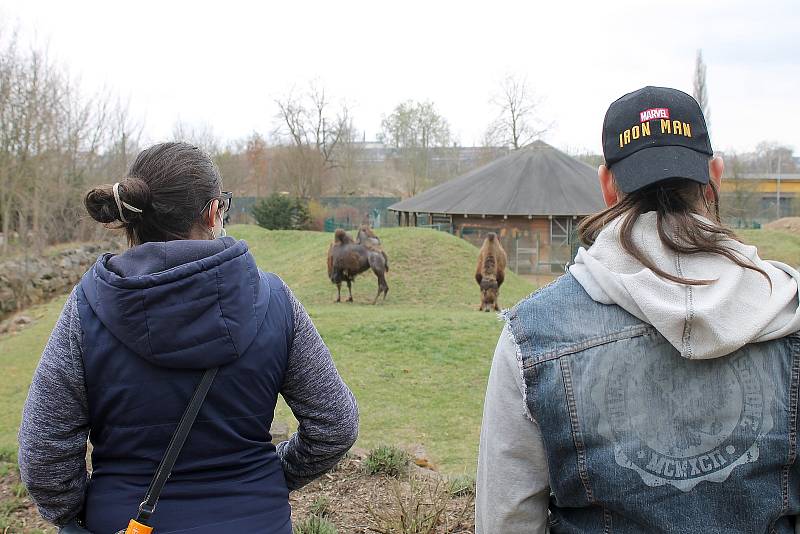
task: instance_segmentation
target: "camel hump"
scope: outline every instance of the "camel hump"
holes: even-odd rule
[[[497,265],[497,262],[495,256],[491,254],[487,254],[484,259],[483,266],[484,276],[495,273]]]
[[[340,229],[336,229],[334,236],[335,238],[335,242],[344,244],[348,244],[353,242],[351,238],[344,229],[338,228]]]

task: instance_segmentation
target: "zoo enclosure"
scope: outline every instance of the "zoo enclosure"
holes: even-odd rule
[[[560,273],[572,261],[580,244],[577,234],[577,228],[580,218],[576,216],[555,216],[549,217],[487,216],[471,217],[428,214],[418,214],[414,219],[417,227],[426,227],[449,232],[468,241],[477,247],[481,246],[489,232],[495,232],[507,254],[509,268],[517,274],[539,274]]]

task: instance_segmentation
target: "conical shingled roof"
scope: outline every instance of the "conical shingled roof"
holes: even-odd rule
[[[389,207],[392,211],[462,215],[587,215],[598,212],[605,207],[602,198],[596,170],[541,141],[536,141],[532,145],[512,152],[488,164]]]

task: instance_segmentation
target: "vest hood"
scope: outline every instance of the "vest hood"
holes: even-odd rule
[[[611,222],[601,231],[590,249],[580,248],[570,271],[595,302],[618,305],[636,317],[654,326],[684,357],[692,359],[711,359],[729,354],[747,344],[777,339],[800,330],[800,304],[798,300],[798,285],[800,274],[794,268],[779,262],[761,260],[755,247],[729,239],[725,244],[743,259],[762,269],[768,275],[769,280],[758,272],[741,267],[721,255],[704,253],[678,255],[663,245],[658,234],[656,212],[648,212],[639,216],[633,228],[632,236],[637,246],[661,269],[676,276],[713,281],[709,285],[689,286],[675,283],[658,276],[625,251],[620,242],[621,218]]]
[[[157,366],[188,369],[204,369],[227,364],[237,359],[252,343],[265,316],[269,299],[268,284],[261,284],[258,268],[245,242],[226,237],[214,240],[182,240],[146,243],[132,248],[119,255],[105,254],[99,258],[80,283],[89,304],[103,325],[121,342],[138,355]]]

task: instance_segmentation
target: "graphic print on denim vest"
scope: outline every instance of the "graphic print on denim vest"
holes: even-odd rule
[[[601,415],[598,429],[601,435],[614,444],[615,461],[621,466],[636,471],[647,485],[654,487],[669,484],[686,493],[702,481],[723,482],[737,466],[759,460],[759,440],[774,426],[770,410],[774,386],[764,371],[760,369],[749,350],[745,349],[733,356],[716,360],[687,360],[678,356],[666,359],[661,351],[632,351],[623,357],[609,362],[607,374],[592,387],[591,397]]]

